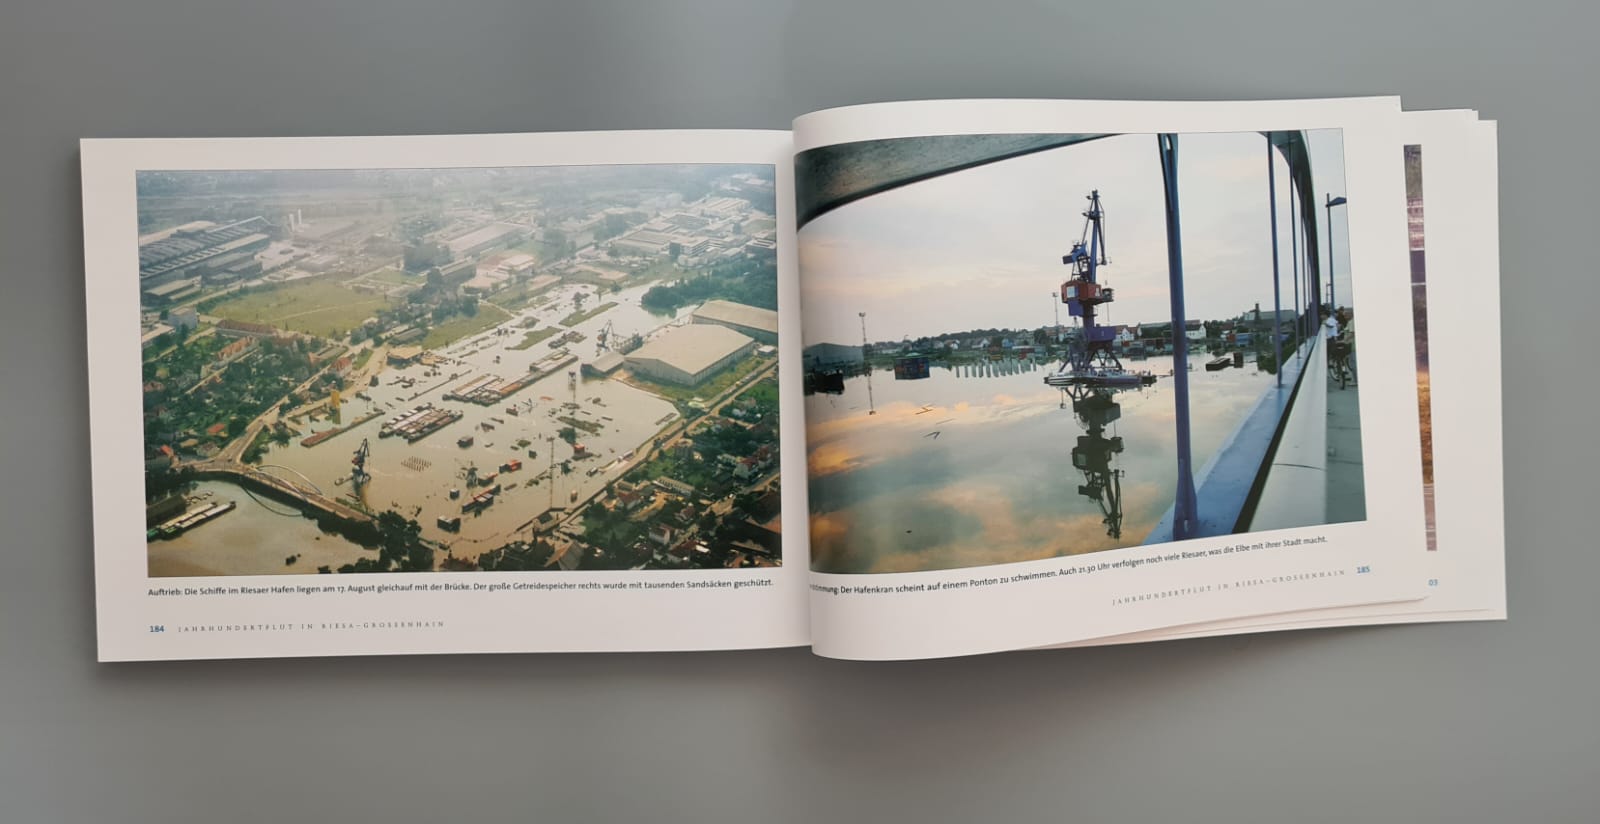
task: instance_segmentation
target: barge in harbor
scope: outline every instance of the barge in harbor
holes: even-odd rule
[[[199,525],[233,510],[237,505],[231,501],[211,504],[150,529],[147,533],[147,539],[166,539],[173,538]]]
[[[379,438],[395,436],[403,437],[408,443],[417,441],[460,419],[462,415],[459,411],[435,407],[430,403],[425,403],[401,413],[385,421],[379,431]]]

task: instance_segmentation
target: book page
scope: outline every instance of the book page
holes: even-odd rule
[[[679,131],[423,137],[83,141],[83,169],[99,656],[103,660],[458,652],[720,649],[806,644],[804,497],[782,455],[799,454],[798,339],[792,236],[790,141],[787,132]]]
[[[1237,620],[1092,640],[1085,644],[1119,643],[1326,626],[1505,619],[1506,615],[1500,361],[1497,160],[1496,124],[1478,121],[1473,111],[1406,112],[1404,119],[1411,282],[1418,313],[1417,336],[1418,388],[1424,426],[1424,475],[1430,545],[1424,570],[1431,597],[1421,601],[1348,607]]]
[[[863,106],[808,115],[795,121],[797,216],[804,343],[814,648],[819,654],[851,658],[902,658],[981,653],[1249,615],[1423,598],[1425,541],[1413,359],[1329,357],[1329,351],[1411,351],[1411,301],[1406,277],[1403,157],[1396,154],[1397,100],[1228,103],[957,101]],[[1336,268],[1327,271],[1324,197],[1348,198],[1347,223],[1333,226]],[[1334,365],[1360,369],[1359,386],[1329,389]]]

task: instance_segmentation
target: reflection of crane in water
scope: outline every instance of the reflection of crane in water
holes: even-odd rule
[[[1098,503],[1109,537],[1121,538],[1123,516],[1120,480],[1124,472],[1112,464],[1125,447],[1119,435],[1106,436],[1106,427],[1120,418],[1120,408],[1113,395],[1121,389],[1138,388],[1154,383],[1155,377],[1149,372],[1132,373],[1124,369],[1114,350],[1117,330],[1112,326],[1097,323],[1097,306],[1114,302],[1114,291],[1099,280],[1099,267],[1107,264],[1103,211],[1097,189],[1088,194],[1089,207],[1082,213],[1085,219],[1082,235],[1062,261],[1071,268],[1071,277],[1061,285],[1059,295],[1071,315],[1082,319],[1081,335],[1072,342],[1060,369],[1044,377],[1044,383],[1062,389],[1062,407],[1070,397],[1074,413],[1087,432],[1078,436],[1071,452],[1072,465],[1083,474],[1084,482],[1077,487],[1078,494]]]
[[[1070,279],[1060,285],[1060,300],[1068,305],[1070,315],[1082,318],[1081,336],[1069,346],[1068,356],[1059,370],[1044,377],[1045,384],[1065,389],[1072,387],[1098,387],[1115,388],[1144,386],[1154,382],[1156,378],[1148,372],[1134,373],[1125,370],[1114,352],[1115,327],[1096,323],[1096,307],[1114,302],[1114,290],[1101,284],[1098,275],[1099,267],[1107,264],[1103,213],[1097,189],[1088,194],[1089,206],[1083,213],[1085,220],[1082,235],[1062,261],[1073,270]]]
[[[872,383],[872,367],[870,361],[871,347],[868,341],[865,319],[866,312],[857,312],[860,319],[862,331],[862,363],[866,377],[866,382],[869,405],[869,415],[875,415],[875,405],[873,400]]]
[[[1078,436],[1071,453],[1073,466],[1083,473],[1084,483],[1078,486],[1077,493],[1097,502],[1101,509],[1108,536],[1120,539],[1123,519],[1120,479],[1124,473],[1113,465],[1113,459],[1125,449],[1120,435],[1105,436],[1106,427],[1120,418],[1120,406],[1113,399],[1114,389],[1074,387],[1067,390],[1073,401],[1073,409],[1080,422],[1086,427],[1086,434]]]

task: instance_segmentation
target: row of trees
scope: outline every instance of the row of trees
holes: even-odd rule
[[[375,545],[379,551],[376,558],[364,557],[351,564],[342,565],[338,571],[342,573],[361,572],[426,572],[434,569],[434,549],[421,539],[419,523],[392,511],[383,511],[372,524],[355,527],[350,537],[366,545]]]
[[[646,309],[663,312],[673,311],[682,306],[714,299],[721,299],[772,310],[777,309],[777,273],[775,261],[738,260],[718,264],[699,275],[683,278],[669,285],[657,285],[646,291],[640,302]]]

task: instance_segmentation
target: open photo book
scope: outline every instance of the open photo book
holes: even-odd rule
[[[1469,111],[1403,113],[1397,98],[1254,102],[932,101],[864,105],[803,115],[790,131],[654,131],[435,136],[83,140],[82,161],[98,644],[102,661],[374,654],[701,650],[804,646],[837,659],[909,659],[1308,627],[1504,618],[1495,127]]]

